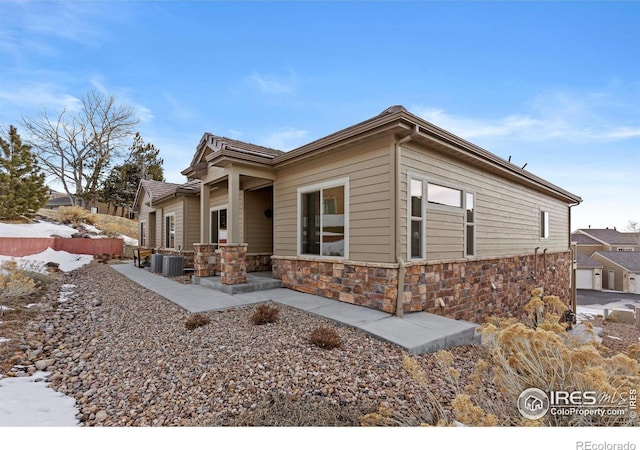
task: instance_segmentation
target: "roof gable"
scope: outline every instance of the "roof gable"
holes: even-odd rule
[[[592,256],[597,255],[606,259],[630,271],[635,272],[640,272],[640,252],[629,252],[619,251],[611,252],[600,251],[596,252]]]
[[[605,228],[607,229],[579,229],[578,231],[581,233],[591,237],[596,240],[611,245],[629,245],[634,246],[639,245],[639,238],[637,233],[626,233],[620,232],[615,229]]]

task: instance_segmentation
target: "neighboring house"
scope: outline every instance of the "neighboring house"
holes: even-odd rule
[[[196,180],[181,184],[149,180],[141,180],[133,205],[133,210],[138,214],[139,232],[138,240],[140,247],[153,249],[159,253],[172,254],[184,254],[187,258],[185,264],[189,266],[193,259],[193,245],[199,241],[200,237],[199,219],[200,205],[199,199],[200,181]]]
[[[614,290],[635,294],[640,294],[640,252],[622,251],[597,251],[590,257],[603,265],[603,281],[602,279],[603,289]]]
[[[640,234],[630,232],[620,232],[613,228],[604,229],[579,229],[572,233],[571,240],[577,251],[578,289],[615,290],[636,293],[634,272],[637,265],[635,261],[640,260]],[[599,269],[601,279],[599,283],[594,282],[593,287],[589,287],[587,272],[593,272],[593,277],[596,277]],[[594,267],[594,264],[599,264],[603,267]],[[587,259],[579,255],[590,257]]]
[[[582,253],[578,252],[576,255],[577,268],[576,273],[576,285],[577,289],[602,290],[602,282],[603,264]]]
[[[199,254],[208,255],[206,245],[222,248],[223,270],[245,270],[241,265],[225,268],[224,262],[237,250],[236,259],[246,260],[250,271],[255,256],[271,255],[273,274],[289,288],[399,314],[423,310],[457,318],[479,321],[493,315],[520,314],[534,287],[544,286],[545,292],[569,300],[571,260],[569,229],[571,207],[581,203],[581,198],[414,115],[401,106],[393,106],[376,116],[286,153],[209,134],[203,135],[190,166],[182,172],[189,180],[201,180]]]

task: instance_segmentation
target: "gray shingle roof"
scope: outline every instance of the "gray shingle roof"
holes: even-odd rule
[[[602,264],[594,260],[588,256],[581,253],[577,253],[577,265],[578,269],[601,268],[604,266]]]
[[[612,245],[638,245],[638,236],[634,233],[623,233],[613,229],[580,229],[581,232]]]
[[[640,272],[640,252],[611,252],[600,251],[593,253],[599,255],[610,260],[619,265],[633,272]]]
[[[581,233],[573,233],[571,236],[571,241],[576,243],[579,245],[602,245],[602,243],[598,241],[597,241],[591,237]]]

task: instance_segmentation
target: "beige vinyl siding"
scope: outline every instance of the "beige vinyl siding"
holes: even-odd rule
[[[185,233],[184,250],[193,251],[193,244],[200,242],[200,197],[190,196],[188,197],[184,197],[184,212],[185,222],[184,227]]]
[[[407,172],[420,175],[432,181],[475,193],[476,257],[486,257],[533,253],[536,246],[549,251],[563,251],[568,249],[568,206],[563,202],[472,165],[467,162],[453,159],[444,154],[410,142],[402,148],[401,177],[402,209],[403,225],[401,231],[401,242],[403,254],[406,258],[407,238]],[[459,223],[427,206],[427,259],[439,259],[443,255],[456,258],[464,257],[462,209],[460,215]],[[548,211],[550,215],[550,238],[540,239],[540,211]],[[450,235],[453,229],[460,229],[459,240]]]
[[[158,217],[157,208],[147,206],[150,201],[150,196],[145,190],[140,204],[139,221],[144,220],[146,225],[147,243],[147,247],[154,248],[161,246],[160,238],[158,230],[161,230],[161,217],[159,220]]]
[[[577,245],[577,251],[582,254],[589,256],[591,256],[594,252],[599,251],[607,250],[604,245]]]
[[[277,179],[274,186],[274,225],[275,229],[274,254],[282,256],[295,256],[297,252],[298,223],[297,198],[297,189],[342,178],[349,178],[349,192],[344,194],[349,196],[349,259],[376,262],[393,262],[393,215],[391,210],[393,191],[391,168],[391,138],[372,141],[346,150],[337,150],[322,156],[285,167],[279,170]]]
[[[162,216],[162,224],[163,224],[161,240],[162,244],[160,245],[164,248],[166,244],[165,240],[166,226],[165,218],[169,215],[174,214],[175,216],[175,243],[177,250],[179,245],[181,249],[184,249],[184,216],[182,199],[178,198],[163,203]]]
[[[244,191],[245,204],[243,210],[246,211],[247,220],[244,221],[245,227],[245,234],[248,245],[248,253],[271,253],[273,250],[273,218],[269,218],[265,215],[265,211],[272,208],[272,190],[270,187],[253,191]]]

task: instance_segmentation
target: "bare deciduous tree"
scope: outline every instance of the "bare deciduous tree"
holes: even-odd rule
[[[44,109],[36,120],[23,119],[23,125],[29,134],[28,141],[46,173],[58,179],[75,206],[80,201],[85,203],[96,195],[102,179],[106,174],[113,160],[122,156],[122,150],[126,147],[125,140],[132,135],[138,119],[133,109],[125,105],[118,105],[113,96],[106,96],[96,91],[89,91],[81,100],[80,108],[76,113],[64,109],[53,121]]]

